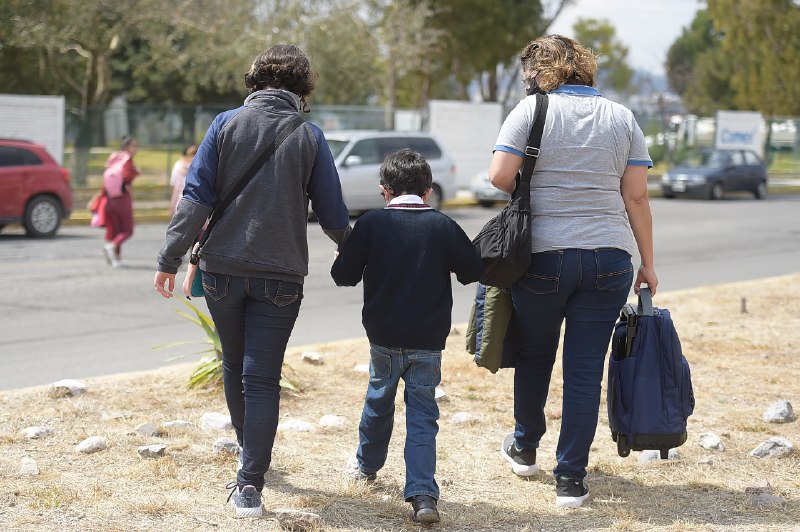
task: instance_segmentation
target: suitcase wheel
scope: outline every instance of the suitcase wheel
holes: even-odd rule
[[[630,455],[631,449],[627,444],[625,437],[617,437],[617,451],[620,457],[626,457]]]

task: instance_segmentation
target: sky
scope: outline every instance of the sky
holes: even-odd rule
[[[628,59],[629,66],[658,75],[665,75],[664,64],[669,47],[680,35],[683,28],[691,23],[697,10],[704,7],[704,3],[697,0],[577,0],[574,4],[564,9],[548,30],[548,33],[556,33],[574,37],[572,26],[580,18],[608,19],[616,30],[616,38],[629,47]]]

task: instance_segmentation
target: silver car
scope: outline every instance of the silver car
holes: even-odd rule
[[[433,192],[429,197],[428,202],[433,208],[440,209],[443,201],[455,197],[456,189],[456,168],[452,159],[432,135],[425,133],[410,133],[391,131],[343,131],[325,132],[340,178],[344,200],[351,214],[357,214],[368,210],[386,207],[385,203],[379,192],[379,169],[386,155],[402,148],[407,148],[417,151],[424,157],[431,167],[433,178]]]
[[[507,202],[511,197],[509,194],[494,187],[491,183],[487,171],[483,171],[474,177],[470,184],[470,189],[478,203],[482,206],[487,207],[491,207],[500,201]]]

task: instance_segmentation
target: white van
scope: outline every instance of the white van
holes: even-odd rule
[[[385,203],[379,193],[379,169],[386,155],[401,148],[408,148],[419,152],[426,160],[431,167],[433,178],[433,192],[429,197],[428,202],[433,208],[440,209],[443,200],[455,198],[456,188],[456,168],[454,162],[433,136],[425,133],[412,133],[389,131],[362,131],[333,131],[325,133],[336,164],[340,179],[345,203],[352,214],[385,207]]]

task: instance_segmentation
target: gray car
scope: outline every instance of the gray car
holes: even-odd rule
[[[707,149],[692,155],[682,163],[669,169],[662,177],[661,185],[662,195],[666,198],[673,198],[677,196],[690,196],[718,200],[723,198],[727,192],[749,191],[759,200],[767,197],[767,175],[765,163],[751,150],[731,150]]]

